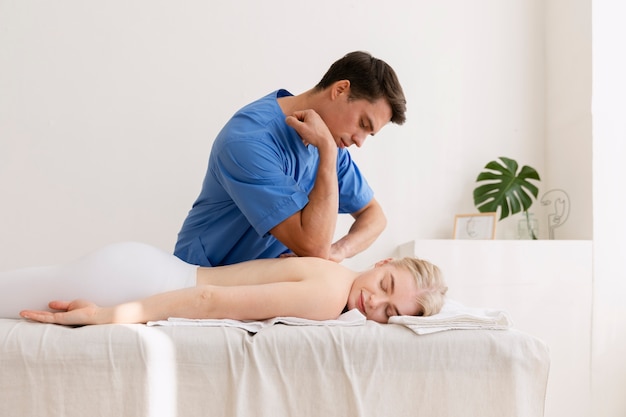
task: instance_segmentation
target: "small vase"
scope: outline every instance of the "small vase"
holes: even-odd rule
[[[517,229],[518,233],[518,239],[526,240],[537,239],[538,233],[538,221],[534,217],[534,213],[522,213],[523,218],[518,221],[518,225]]]

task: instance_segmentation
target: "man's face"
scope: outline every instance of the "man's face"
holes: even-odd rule
[[[364,99],[354,100],[349,100],[349,89],[335,95],[322,112],[318,112],[328,127],[336,143],[339,148],[345,148],[354,145],[361,147],[365,141],[368,135],[373,135],[379,132],[391,119],[392,112],[390,106],[386,100],[382,98],[372,103]]]

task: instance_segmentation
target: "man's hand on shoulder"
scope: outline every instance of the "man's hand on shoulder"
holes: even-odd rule
[[[319,149],[332,148],[336,148],[337,146],[331,133],[327,126],[318,113],[311,109],[294,112],[292,115],[286,118],[286,123],[291,127],[295,129],[302,139],[305,145],[313,145]]]

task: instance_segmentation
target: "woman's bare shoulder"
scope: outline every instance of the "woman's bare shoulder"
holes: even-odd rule
[[[346,267],[333,261],[325,259],[313,257],[290,257],[283,260],[293,263],[295,268],[304,271],[313,271],[317,273],[340,274],[353,274],[354,272]]]
[[[198,284],[205,284],[225,286],[248,285],[255,285],[276,282],[302,281],[311,279],[320,280],[324,279],[349,280],[353,279],[354,272],[347,268],[332,261],[311,257],[288,257],[284,258],[255,260],[221,267],[198,268]]]

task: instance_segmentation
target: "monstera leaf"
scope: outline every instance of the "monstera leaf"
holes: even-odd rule
[[[535,180],[540,181],[539,175],[535,169],[525,165],[518,171],[518,164],[515,160],[504,157],[499,157],[500,161],[491,161],[485,166],[485,170],[478,175],[476,183],[483,183],[473,191],[474,203],[480,212],[497,212],[500,208],[500,220],[522,211],[526,212],[533,202],[533,197],[537,198],[539,188],[528,180]]]

